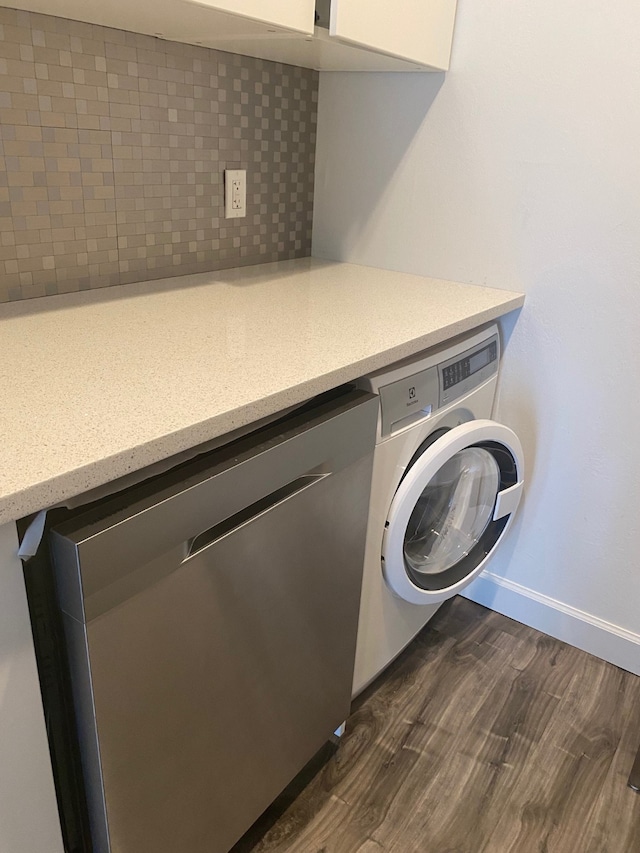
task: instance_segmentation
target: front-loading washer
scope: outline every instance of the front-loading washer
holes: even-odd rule
[[[500,338],[496,325],[360,379],[358,385],[379,395],[379,410],[352,695],[357,695],[385,669],[425,625],[445,600],[457,594],[481,572],[511,523],[523,490],[523,456],[520,442],[512,430],[491,420],[500,360]]]

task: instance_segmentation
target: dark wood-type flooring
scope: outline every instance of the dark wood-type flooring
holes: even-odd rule
[[[498,853],[640,853],[640,796],[626,786],[640,736],[640,679],[589,655],[462,598],[449,601],[396,662],[355,703],[340,745],[313,775],[309,767],[233,850],[238,853]]]

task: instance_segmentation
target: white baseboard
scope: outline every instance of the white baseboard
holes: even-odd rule
[[[467,598],[596,656],[636,675],[640,675],[640,635],[632,632],[525,587],[519,584],[485,571],[461,593]]]

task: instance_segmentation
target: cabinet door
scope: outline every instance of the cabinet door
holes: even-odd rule
[[[155,0],[92,0],[11,0],[10,7],[139,33],[159,36],[168,40],[208,45],[215,36],[216,43],[211,45],[223,50],[234,50],[233,45],[228,44],[229,40],[246,37],[256,40],[273,38],[275,32],[290,38],[299,38],[300,34],[312,35],[314,30],[315,0],[164,0],[160,3]]]
[[[213,9],[234,14],[268,24],[296,31],[312,34],[314,28],[315,0],[197,0],[202,5],[209,6]]]
[[[42,697],[34,653],[32,628],[25,590],[23,567],[18,556],[18,537],[14,523],[0,524],[0,813],[0,850],[18,853],[26,851],[46,851],[50,853],[64,853],[42,705]],[[40,608],[36,619],[42,619],[42,608]]]
[[[418,64],[444,70],[448,69],[456,5],[456,0],[402,0],[394,4],[387,0],[332,0],[330,24],[330,34],[342,40],[370,49],[394,56],[412,60]]]

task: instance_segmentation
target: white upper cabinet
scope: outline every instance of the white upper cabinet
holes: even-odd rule
[[[313,34],[314,24],[315,0],[194,0],[197,4],[217,11],[231,13],[258,22],[272,26],[309,35]]]
[[[420,65],[445,70],[449,67],[449,63],[456,7],[456,0],[380,0],[331,0],[329,34],[342,41],[351,43],[363,48],[414,62]]]
[[[270,37],[257,39],[248,32],[224,41],[215,33],[208,34],[204,43],[209,46],[272,60],[323,70],[380,71],[441,71],[448,70],[457,0],[315,0],[316,24],[312,34],[296,38],[284,33],[272,33]]]
[[[220,49],[234,51],[227,43],[237,38],[248,38],[255,40],[273,37],[298,38],[313,37],[316,0],[0,0],[0,5],[159,37],[180,42],[213,46],[210,42],[215,40]]]
[[[127,30],[173,40],[321,70],[384,71],[432,71],[448,69],[457,0],[0,0],[1,5]]]

